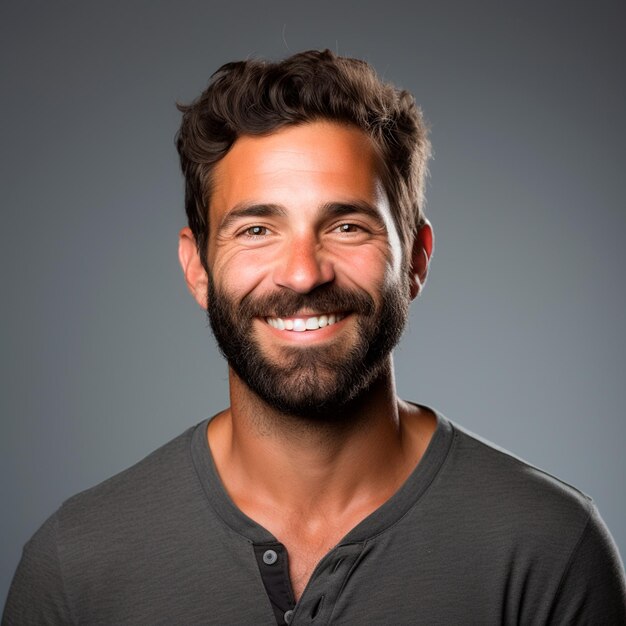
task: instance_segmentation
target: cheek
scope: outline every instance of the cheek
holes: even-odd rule
[[[230,251],[222,255],[217,254],[211,264],[212,273],[214,281],[230,293],[245,295],[260,285],[270,273],[267,255],[256,251],[247,250],[245,251]]]
[[[347,250],[336,258],[335,267],[337,278],[342,281],[346,280],[366,290],[381,288],[394,274],[392,263],[386,248],[382,246],[366,246]]]

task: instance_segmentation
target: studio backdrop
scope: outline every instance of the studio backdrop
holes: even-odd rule
[[[195,98],[221,63],[248,57],[281,58],[302,49],[325,48],[370,61],[384,78],[414,93],[428,121],[434,150],[425,207],[436,233],[436,248],[426,289],[413,305],[408,330],[394,357],[400,395],[437,408],[453,420],[592,495],[624,556],[626,552],[626,502],[624,498],[626,422],[625,233],[624,173],[626,162],[625,10],[623,2],[314,2],[87,1],[25,2],[6,0],[0,4],[2,162],[1,167],[2,375],[0,453],[0,594],[2,603],[25,541],[66,498],[126,468],[175,435],[228,405],[226,366],[215,348],[204,313],[187,293],[177,261],[177,232],[185,223],[182,182],[173,140],[181,118],[174,104]]]

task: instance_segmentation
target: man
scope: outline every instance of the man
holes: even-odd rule
[[[617,551],[591,500],[570,486],[477,439],[431,409],[396,398],[391,353],[405,324],[409,303],[423,287],[433,249],[433,230],[423,214],[423,190],[429,146],[422,118],[411,96],[379,81],[369,65],[325,52],[299,53],[278,64],[249,61],[222,66],[198,100],[186,107],[177,144],[185,177],[188,226],[180,232],[179,257],[189,289],[208,314],[214,334],[229,365],[230,407],[191,429],[125,472],[67,501],[28,542],[7,601],[3,623],[202,624],[624,623],[626,617],[624,573]]]

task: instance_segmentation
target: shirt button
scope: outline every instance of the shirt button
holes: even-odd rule
[[[273,565],[278,560],[278,556],[276,552],[276,551],[270,549],[270,550],[265,551],[262,558],[263,558],[264,563],[268,565]]]
[[[293,610],[289,610],[284,613],[284,619],[287,624],[290,624],[292,620],[294,612]]]

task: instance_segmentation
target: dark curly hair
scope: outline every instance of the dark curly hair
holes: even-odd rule
[[[268,134],[286,126],[324,120],[350,124],[364,131],[373,141],[382,162],[381,175],[406,254],[410,249],[416,229],[424,222],[424,190],[430,147],[422,115],[411,94],[381,81],[371,66],[362,60],[338,56],[329,50],[300,52],[278,62],[251,60],[227,63],[213,74],[205,91],[190,105],[177,105],[183,116],[176,143],[185,180],[185,205],[189,226],[194,235],[203,265],[207,268],[208,217],[213,169],[240,136]]]

